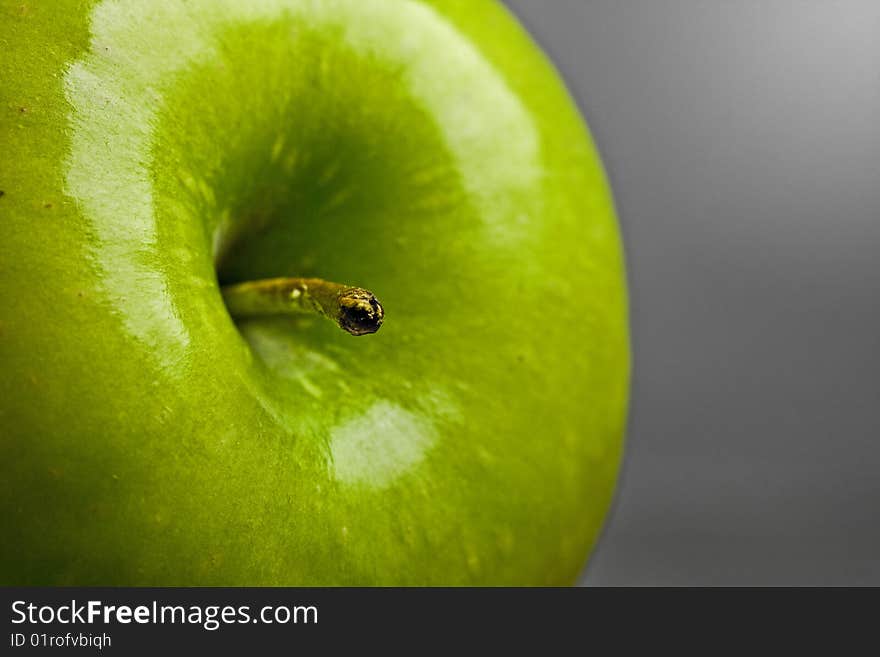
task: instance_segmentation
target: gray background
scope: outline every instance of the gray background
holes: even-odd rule
[[[630,281],[635,371],[627,453],[617,498],[603,537],[581,582],[592,585],[880,585],[880,256],[880,2],[816,0],[508,0],[511,7],[555,61],[589,121],[611,179],[625,237]]]

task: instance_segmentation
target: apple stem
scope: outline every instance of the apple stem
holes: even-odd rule
[[[306,314],[319,315],[331,319],[347,332],[357,336],[376,332],[382,324],[384,317],[384,309],[372,292],[364,289],[326,281],[318,278],[287,277],[251,281],[223,286],[221,292],[230,315],[235,319],[273,315]]]

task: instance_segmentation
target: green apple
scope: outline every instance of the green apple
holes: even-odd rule
[[[574,581],[597,537],[612,494],[621,454],[629,373],[625,283],[618,229],[603,169],[585,124],[551,64],[503,6],[487,0],[126,0],[45,2],[4,0],[0,4],[0,436],[0,583],[8,584],[145,585],[373,585],[562,584]],[[286,276],[319,278],[373,290],[384,303],[386,323],[376,335],[352,337],[326,321],[306,316],[231,318],[220,286]]]

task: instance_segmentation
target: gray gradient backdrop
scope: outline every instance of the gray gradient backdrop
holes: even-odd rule
[[[555,61],[589,121],[611,179],[626,242],[631,295],[635,371],[627,453],[617,497],[603,537],[581,581],[589,585],[880,585],[880,184],[880,3],[876,0],[508,0],[509,4]]]

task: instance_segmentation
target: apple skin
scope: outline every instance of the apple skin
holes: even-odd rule
[[[600,530],[616,482],[625,423],[629,368],[625,279],[617,223],[603,169],[584,122],[549,62],[505,8],[489,1],[267,0],[261,2],[17,1],[0,3],[0,191],[0,584],[98,585],[552,585],[573,583]],[[385,327],[373,337],[353,338],[323,320],[262,319],[235,325],[222,304],[218,283],[286,275],[315,276],[371,288],[387,308]]]

